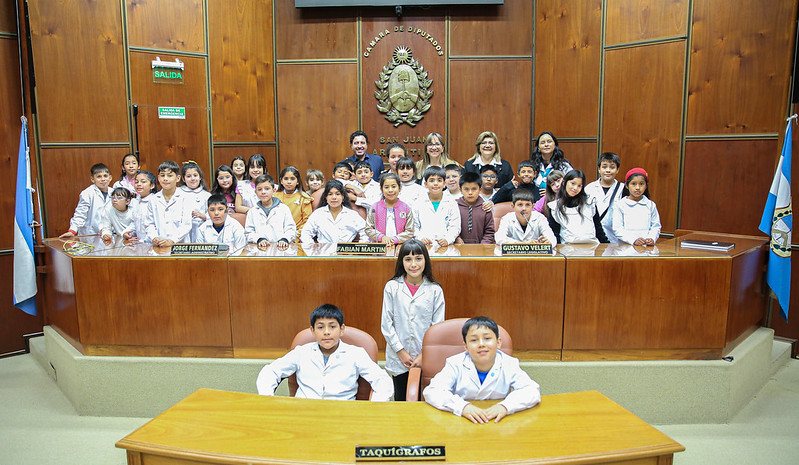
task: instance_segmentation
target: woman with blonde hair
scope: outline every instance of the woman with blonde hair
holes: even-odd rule
[[[484,131],[478,135],[475,146],[476,146],[475,154],[464,165],[464,171],[469,172],[480,173],[480,169],[486,165],[493,165],[497,173],[497,181],[496,186],[502,186],[513,179],[514,174],[511,165],[507,160],[503,160],[500,155],[500,148],[496,134],[490,131]]]
[[[416,162],[418,177],[420,178],[428,166],[436,166],[445,167],[451,164],[455,164],[459,167],[462,167],[458,162],[450,158],[447,153],[442,135],[433,131],[426,137],[422,159]]]

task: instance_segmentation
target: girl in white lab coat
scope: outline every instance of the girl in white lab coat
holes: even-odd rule
[[[395,275],[384,287],[381,323],[381,330],[387,342],[386,353],[386,369],[393,377],[395,389],[395,400],[404,401],[407,388],[409,368],[420,367],[422,359],[421,351],[424,334],[429,327],[444,320],[445,306],[443,290],[433,276],[431,261],[426,246],[418,239],[411,239],[403,243],[399,251],[395,267]]]

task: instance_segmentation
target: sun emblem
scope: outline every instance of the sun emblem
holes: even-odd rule
[[[403,45],[400,45],[394,50],[393,55],[393,61],[402,64],[408,64],[412,59],[412,51],[408,48]]]
[[[386,114],[385,118],[396,127],[405,122],[412,127],[423,118],[423,114],[430,109],[429,99],[433,96],[433,91],[429,90],[432,80],[427,79],[428,74],[418,60],[414,59],[411,49],[401,44],[394,50],[391,61],[383,68],[379,75],[380,79],[374,83],[379,90],[375,92],[375,96],[378,101],[377,108],[380,112]]]

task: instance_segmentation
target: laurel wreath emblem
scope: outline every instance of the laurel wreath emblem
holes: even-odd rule
[[[377,108],[380,112],[385,114],[386,119],[397,127],[401,124],[405,123],[412,127],[423,118],[423,114],[428,111],[431,105],[429,101],[434,92],[429,89],[433,81],[427,78],[428,74],[418,60],[413,58],[411,50],[404,46],[399,46],[394,52],[391,60],[382,70],[379,74],[379,80],[374,83],[379,90],[375,92],[375,96],[378,101]],[[412,68],[416,75],[419,88],[418,99],[414,107],[406,112],[401,112],[393,106],[389,93],[389,81],[394,69],[401,64],[406,64]]]

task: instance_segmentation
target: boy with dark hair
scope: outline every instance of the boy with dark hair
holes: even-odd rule
[[[82,191],[79,196],[79,201],[71,220],[69,230],[59,237],[64,238],[80,235],[95,235],[100,233],[105,210],[111,200],[108,194],[108,187],[112,178],[109,168],[101,162],[90,167],[92,185]]]
[[[273,196],[274,192],[274,181],[271,176],[263,174],[254,179],[256,195],[260,201],[247,212],[245,223],[245,233],[248,242],[257,244],[259,248],[265,248],[272,244],[277,244],[279,249],[286,249],[290,243],[296,239],[296,226],[289,207]]]
[[[218,194],[214,194],[209,197],[207,201],[207,207],[208,219],[199,226],[197,240],[201,243],[212,243],[227,244],[231,252],[243,248],[246,244],[246,238],[244,229],[240,222],[228,216],[227,211],[227,203],[224,195]]]
[[[584,190],[589,199],[593,198],[596,202],[596,208],[605,234],[611,243],[621,242],[613,232],[612,223],[612,215],[614,203],[619,201],[622,197],[623,186],[615,178],[620,168],[620,158],[617,154],[610,152],[605,152],[600,155],[597,164],[599,174],[599,178],[585,186]]]
[[[517,176],[498,189],[492,198],[493,204],[512,201],[512,196],[516,189],[523,188],[528,190],[533,193],[534,199],[534,203],[540,198],[539,189],[534,183],[536,175],[536,171],[532,160],[524,160],[518,164]]]
[[[358,388],[358,378],[362,377],[370,383],[373,391],[370,401],[388,401],[394,393],[393,384],[387,373],[372,360],[363,348],[345,343],[340,339],[345,329],[343,312],[333,304],[323,304],[312,311],[310,319],[311,329],[316,341],[296,347],[287,354],[264,367],[260,372],[256,382],[258,393],[262,395],[272,395],[282,379],[296,373],[298,388],[295,396],[303,398],[354,400]]]
[[[455,244],[493,244],[495,240],[495,230],[493,216],[490,211],[485,211],[482,207],[484,200],[480,197],[481,177],[478,173],[466,172],[460,177],[460,190],[463,196],[456,200],[460,215],[461,230]]]
[[[152,196],[152,200],[148,204],[148,210],[145,220],[147,237],[152,238],[153,245],[157,247],[167,247],[177,243],[184,242],[188,237],[192,227],[192,221],[193,199],[180,191],[177,187],[181,178],[179,165],[173,161],[163,161],[158,168],[157,175],[161,190]]]
[[[355,173],[354,178],[344,183],[348,195],[351,203],[364,207],[368,211],[374,203],[380,200],[381,196],[380,184],[373,179],[373,173],[368,161],[360,161],[355,164],[354,169]]]
[[[438,166],[429,166],[423,174],[424,184],[428,191],[428,195],[420,198],[412,205],[415,224],[415,237],[427,245],[435,243],[441,247],[447,246],[454,243],[460,233],[460,218],[457,205],[453,199],[444,199],[443,192],[445,185],[445,169]]]
[[[544,242],[554,245],[558,242],[546,218],[540,213],[533,209],[534,194],[530,190],[519,188],[513,194],[513,201],[514,211],[508,213],[500,219],[500,223],[495,235],[496,244],[515,243],[540,243]]]
[[[501,341],[497,324],[488,317],[476,317],[465,321],[462,332],[466,351],[448,358],[442,371],[435,375],[423,393],[426,402],[435,407],[464,417],[475,423],[485,423],[492,420],[498,422],[505,416],[537,405],[540,401],[540,387],[519,367],[519,360],[500,351]],[[493,400],[505,399],[486,409],[481,409],[469,403],[468,400]]]
[[[345,161],[334,164],[334,166],[332,179],[338,179],[342,181],[348,181],[352,176],[352,165]]]

